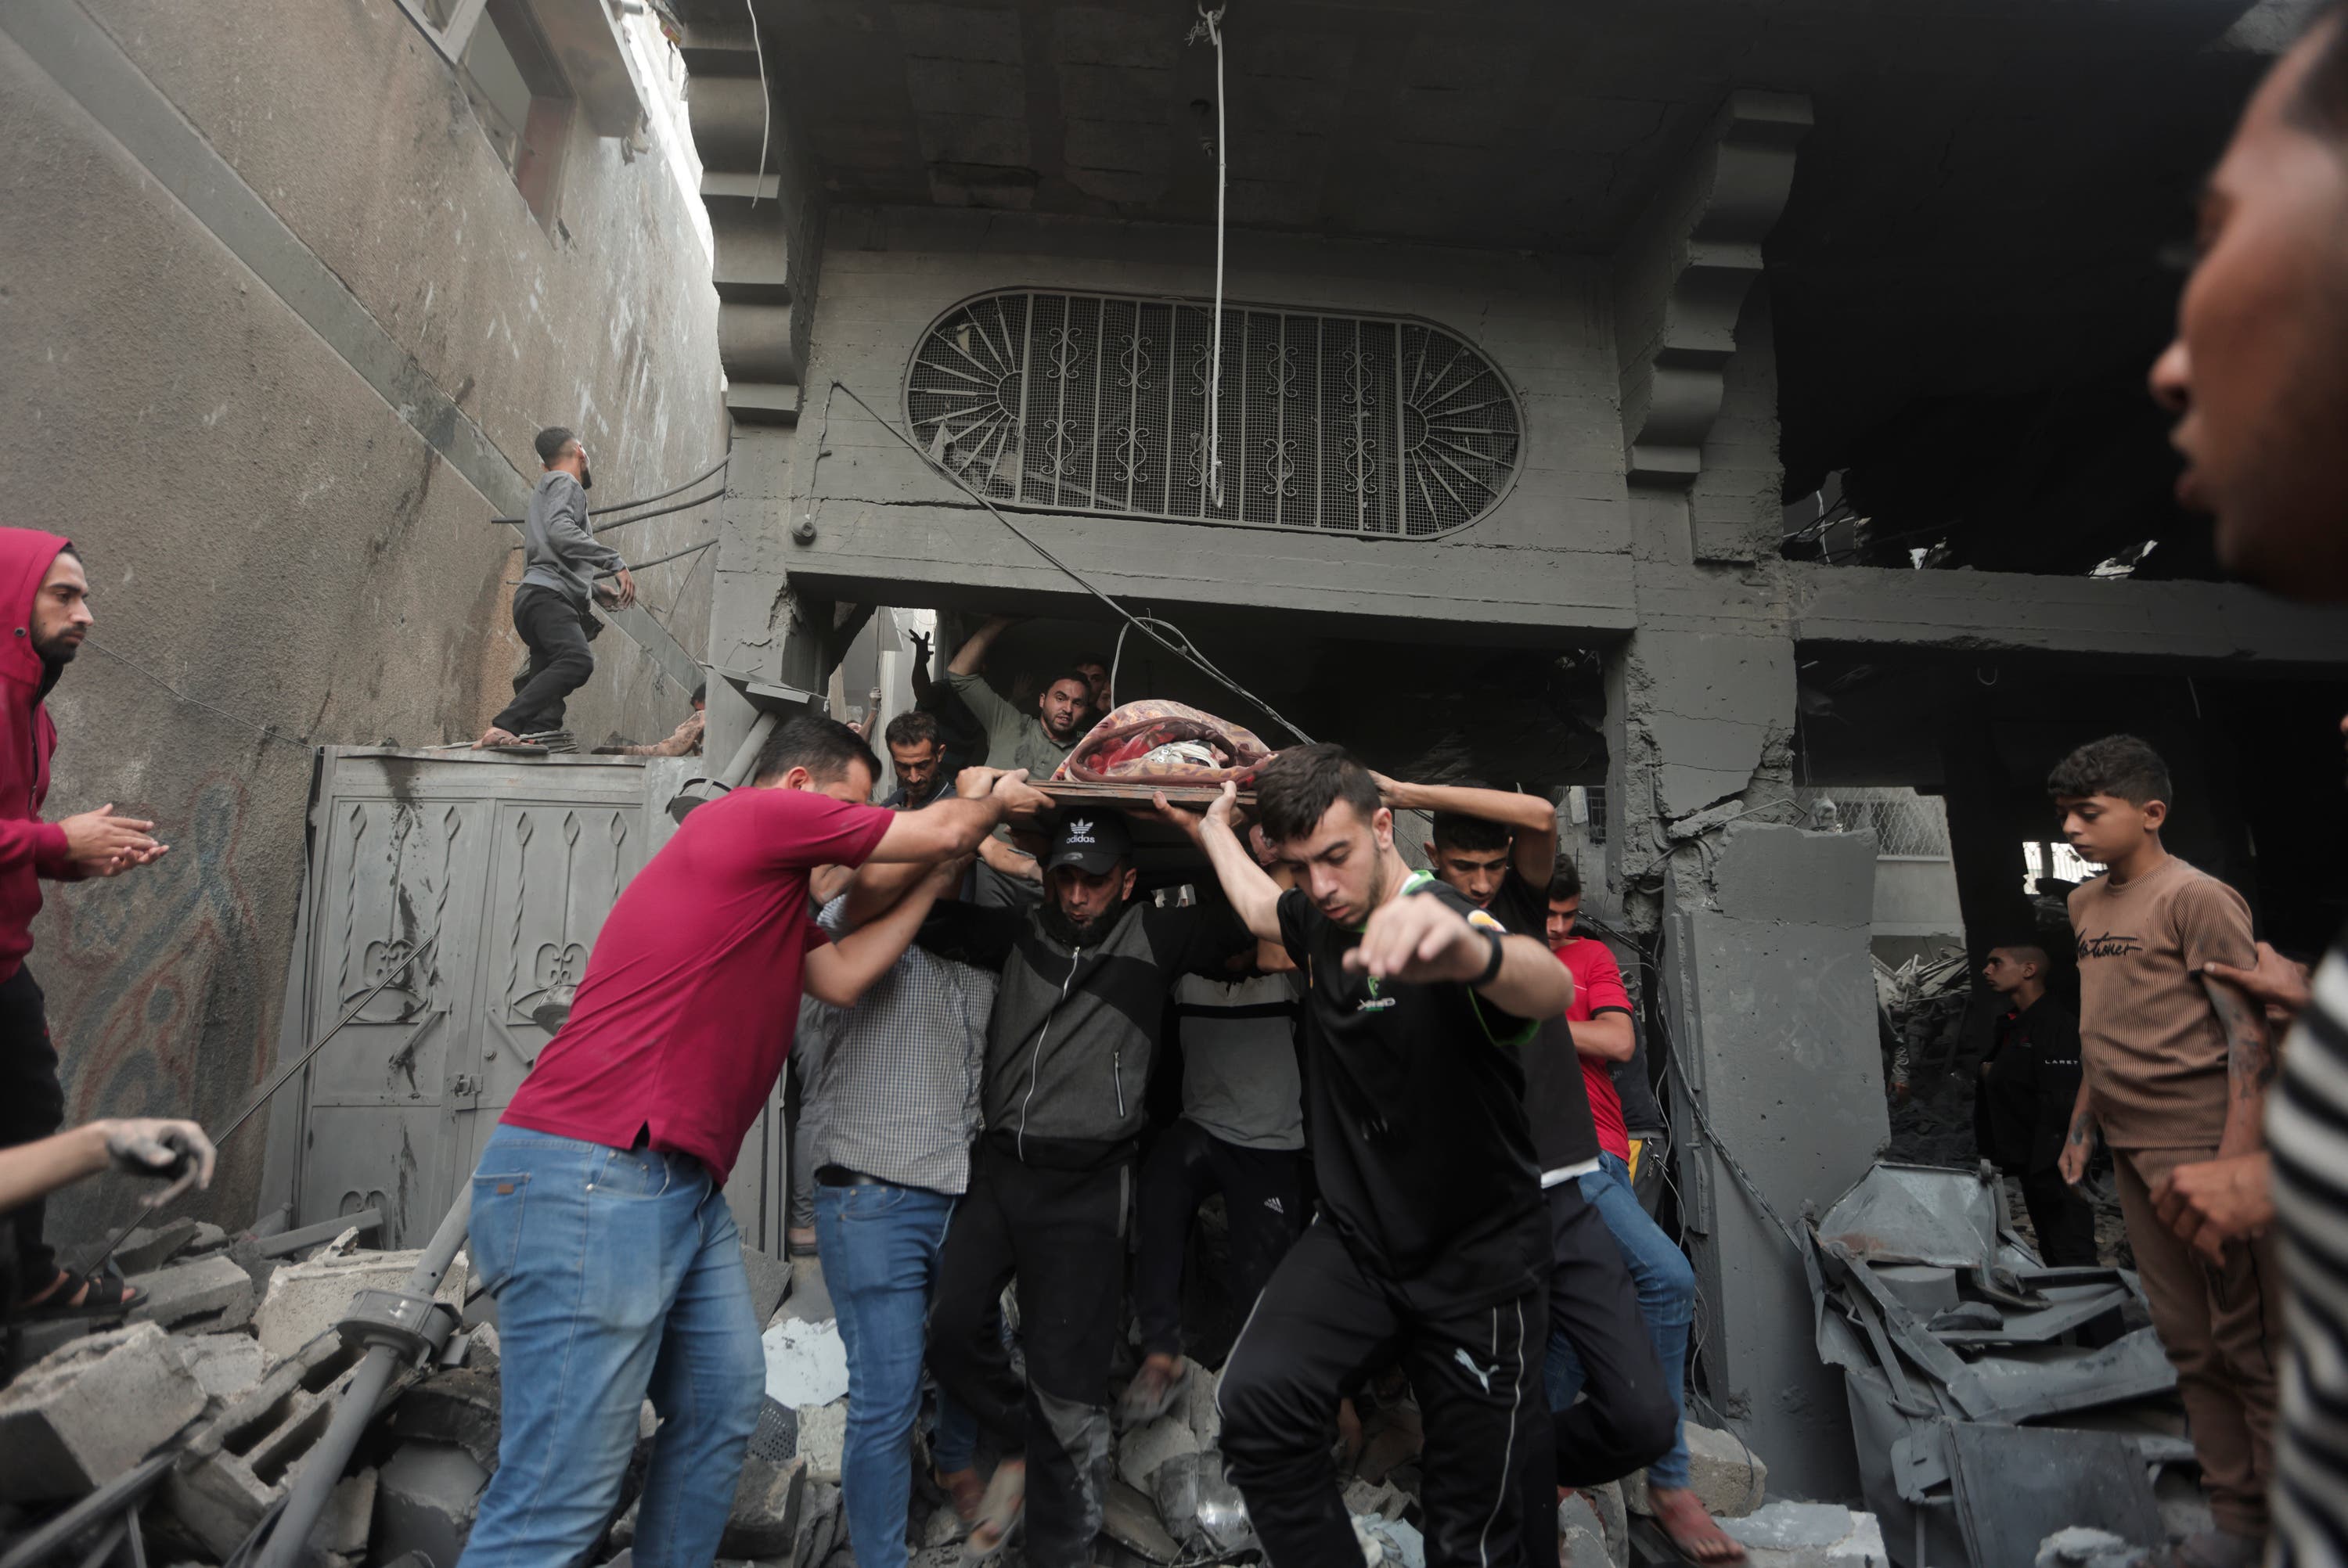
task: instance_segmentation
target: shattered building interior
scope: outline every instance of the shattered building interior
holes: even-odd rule
[[[587,72],[570,40],[633,12],[673,45],[702,216],[659,190],[620,208],[659,245],[569,282],[608,323],[628,298],[664,315],[618,326],[594,388],[474,381],[458,345],[417,342],[398,438],[461,499],[467,540],[515,507],[530,430],[575,395],[636,444],[618,485],[644,494],[726,451],[718,498],[641,550],[713,545],[661,589],[672,615],[622,624],[581,733],[663,730],[706,682],[702,757],[479,757],[449,749],[508,672],[503,556],[445,567],[464,592],[405,599],[435,658],[394,680],[461,689],[448,711],[398,706],[376,670],[297,692],[325,749],[241,824],[276,857],[243,962],[283,1003],[175,1034],[160,1067],[76,1088],[89,1114],[161,1104],[149,1081],[185,1083],[221,1115],[331,1030],[335,1038],[267,1104],[265,1153],[239,1152],[211,1212],[232,1234],[258,1214],[283,1233],[222,1252],[273,1301],[262,1265],[359,1221],[376,1247],[426,1249],[502,1106],[551,1035],[611,902],[694,804],[739,780],[778,715],[908,702],[905,630],[935,626],[940,660],[987,615],[1020,615],[988,666],[999,687],[1090,655],[1117,664],[1117,691],[1219,711],[1272,742],[1340,740],[1394,777],[1489,784],[1550,796],[1634,993],[1648,1071],[1673,1121],[1666,1215],[1695,1266],[1705,1315],[1694,1374],[1708,1421],[1766,1460],[1772,1496],[1868,1504],[1901,1565],[2014,1563],[1965,1498],[2017,1462],[1982,1431],[2036,1432],[1955,1362],[1997,1336],[1941,1318],[1976,1276],[2010,1306],[2030,1269],[2002,1192],[1970,1176],[1910,1185],[1960,1213],[1910,1249],[1809,1246],[1787,1225],[1882,1197],[1881,1158],[1972,1168],[1972,1087],[1992,1008],[1969,978],[1993,942],[2067,946],[2045,774],[2076,743],[2122,730],[2151,740],[2178,774],[2172,850],[2239,888],[2278,948],[2312,957],[2348,918],[2336,880],[2348,827],[2266,781],[2337,774],[2348,625],[2223,580],[2143,377],[2169,333],[2197,182],[2298,15],[2284,0],[1609,3],[1231,0],[1216,43],[1167,0],[489,0],[549,42],[545,70]],[[159,190],[186,182],[77,27],[226,149],[221,178],[263,187],[273,157],[219,129],[229,54],[133,0],[0,5],[0,64],[122,143]],[[463,0],[373,0],[356,41],[323,31],[266,62],[281,78],[363,46],[446,76],[445,30],[485,14]],[[780,1086],[726,1190],[750,1246],[782,1256],[787,1155]],[[2029,1356],[2116,1356],[2142,1318],[2117,1269],[2071,1291]],[[672,155],[582,119],[564,164],[566,245],[586,190]],[[287,1476],[253,1460],[195,1543],[221,1561]],[[250,1384],[305,1419],[353,1368],[312,1351]],[[461,1451],[480,1397],[422,1379],[417,1430]],[[381,116],[422,144],[467,102],[428,83]],[[1254,696],[1242,698],[1104,610],[1103,597],[1186,640]],[[400,1529],[334,1548],[375,1566],[438,1539],[407,1502]],[[792,1523],[733,1554],[824,1568],[791,1493]],[[387,1500],[429,1493],[377,1432],[362,1452]],[[1951,1460],[1879,1474],[1894,1440],[1946,1426]],[[432,311],[406,280],[366,309],[406,333]],[[332,262],[349,217],[283,214]],[[543,276],[470,278],[474,297],[543,298]],[[68,502],[29,482],[42,526],[70,532]],[[127,686],[89,701],[118,730],[139,698]],[[335,105],[296,95],[286,118],[325,124]],[[201,241],[251,257],[208,209]]]

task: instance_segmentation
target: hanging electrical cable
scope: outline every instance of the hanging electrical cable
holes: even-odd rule
[[[748,206],[755,209],[763,187],[765,169],[771,132],[771,94],[768,87],[756,10],[756,0],[745,0],[749,17],[751,35],[758,67],[762,105],[762,135],[757,172]]]
[[[1228,690],[1251,703],[1306,744],[1313,744],[1312,738],[1272,706],[1218,669],[1178,629],[1150,617],[1134,615],[1012,521],[989,499],[935,457],[844,383],[834,378],[829,390],[844,393],[878,425],[884,428],[923,462],[984,508],[1011,533],[1128,623],[1175,655],[1187,661]],[[1179,645],[1154,630],[1154,625],[1166,625],[1180,641]],[[829,418],[829,395],[824,417]]]
[[[651,496],[590,509],[590,517],[604,517],[615,513],[625,512],[668,498],[710,477],[728,466],[731,454],[729,450],[709,466],[679,484]],[[519,526],[526,519],[518,516],[499,516],[490,519],[493,524]],[[629,518],[623,520],[633,521],[642,518]],[[683,505],[701,504],[694,501]]]
[[[1198,7],[1200,21],[1193,27],[1185,43],[1209,42],[1214,47],[1216,77],[1215,100],[1216,128],[1214,152],[1218,167],[1215,235],[1215,260],[1205,441],[1208,491],[1213,507],[1221,507],[1219,408],[1222,338],[1227,176],[1227,159],[1222,38],[1219,27],[1225,7],[1220,6],[1210,12],[1202,3]]]

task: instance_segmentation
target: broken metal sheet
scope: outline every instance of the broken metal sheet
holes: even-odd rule
[[[1817,1223],[1821,1240],[1840,1245],[1869,1263],[1925,1265],[1966,1270],[1986,1268],[1996,1253],[1999,1214],[1994,1189],[1975,1172],[1879,1163]]]
[[[2177,1377],[2152,1328],[2137,1329],[2102,1349],[2085,1352],[2062,1346],[2024,1347],[1981,1358],[1972,1368],[1973,1399],[1959,1394],[1970,1412],[1976,1409],[1976,1399],[2001,1420],[2016,1422],[2117,1403],[2174,1389]]]
[[[1949,1427],[1961,1520],[1972,1562],[1982,1564],[2018,1564],[2034,1561],[2039,1542],[2065,1527],[2088,1521],[2137,1543],[2157,1543],[2165,1539],[2147,1463],[2134,1442],[2118,1434],[2063,1429],[2021,1428],[1959,1422]]]
[[[1999,1315],[2003,1320],[1992,1327],[1931,1327],[1937,1337],[1952,1346],[2047,1343],[2075,1331],[2109,1313],[2122,1309],[2131,1298],[2130,1289],[2107,1270],[2104,1284],[2039,1286],[2036,1293],[2046,1300],[2044,1307],[2027,1310],[2003,1309]]]

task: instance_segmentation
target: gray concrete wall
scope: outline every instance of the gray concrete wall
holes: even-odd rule
[[[1824,1207],[1863,1173],[1890,1137],[1877,1047],[1869,928],[1875,854],[1872,837],[1738,823],[1718,837],[1702,887],[1673,886],[1665,902],[1662,966],[1673,1059],[1695,1102],[1673,1086],[1688,1245],[1698,1276],[1704,1336],[1703,1370],[1714,1405],[1769,1463],[1772,1495],[1833,1499],[1856,1494],[1856,1472],[1839,1373],[1820,1364],[1813,1344],[1813,1313],[1795,1239],[1806,1203]]]
[[[1446,641],[1491,626],[1619,633],[1632,625],[1628,519],[1616,420],[1612,327],[1602,270],[1581,261],[1239,234],[1231,235],[1226,298],[1237,302],[1422,316],[1465,336],[1488,354],[1521,395],[1526,425],[1519,478],[1483,521],[1437,541],[1416,542],[1023,512],[1019,522],[1109,591],[1137,593],[1159,603],[1220,602],[1386,618],[1404,624],[1456,623]],[[1211,291],[1210,236],[1203,231],[963,210],[838,210],[829,217],[822,310],[814,325],[801,428],[820,432],[820,443],[801,443],[791,475],[788,521],[813,520],[814,540],[784,549],[784,570],[852,599],[880,582],[916,585],[887,599],[969,607],[1006,590],[1072,595],[1076,588],[1006,533],[829,385],[836,378],[900,421],[905,369],[924,332],[954,303],[994,289],[1035,286],[1202,298]]]
[[[507,620],[513,535],[488,523],[538,468],[529,440],[543,423],[574,424],[594,450],[601,500],[665,487],[724,449],[712,291],[684,196],[658,150],[630,158],[575,117],[554,223],[539,225],[481,134],[452,71],[390,0],[45,3],[0,6],[0,128],[12,150],[0,181],[0,474],[11,523],[68,533],[88,552],[98,643],[68,672],[50,702],[62,733],[49,815],[110,802],[159,821],[174,854],[136,877],[53,891],[34,958],[65,1065],[71,1115],[180,1112],[214,1121],[236,1106],[270,1064],[300,880],[311,761],[304,741],[432,743],[471,735],[503,700],[520,651]],[[573,702],[571,723],[585,742],[665,733],[685,706],[625,636],[605,630],[595,682]],[[641,590],[692,647],[703,640],[711,571],[706,557],[647,572]],[[232,1147],[211,1211],[242,1223],[260,1152],[257,1122]],[[667,553],[712,532],[704,514],[682,514],[616,536],[634,559]],[[118,1193],[67,1204],[61,1230],[91,1228]]]

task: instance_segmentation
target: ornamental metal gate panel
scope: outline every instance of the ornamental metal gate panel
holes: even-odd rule
[[[1486,356],[1456,333],[1418,320],[1225,305],[1216,427],[1224,482],[1220,504],[1210,491],[1206,424],[1214,318],[1204,302],[1015,290],[973,298],[952,310],[923,336],[906,375],[907,425],[932,456],[988,497],[1015,507],[1184,521],[1430,538],[1476,522],[1504,497],[1519,468],[1523,427],[1515,393]]]
[[[290,1185],[297,1225],[375,1207],[384,1213],[386,1246],[421,1245],[456,1195],[497,1117],[551,1036],[532,1014],[558,988],[577,983],[599,928],[620,891],[672,828],[664,808],[684,766],[588,757],[526,760],[332,747],[321,755],[303,932],[287,999],[287,1048],[298,1051],[357,1006],[360,1010],[302,1075]]]

